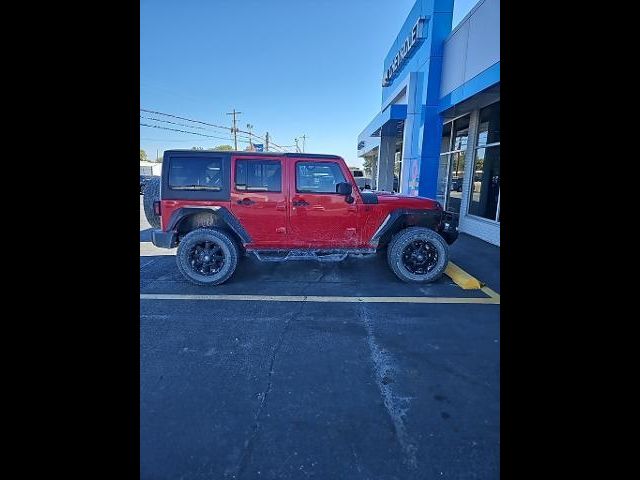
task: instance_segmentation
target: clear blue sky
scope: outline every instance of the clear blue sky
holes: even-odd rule
[[[380,109],[383,60],[415,0],[199,0],[141,0],[140,65],[140,107],[230,127],[231,117],[224,114],[235,108],[243,114],[238,116],[238,127],[246,130],[247,122],[254,126],[253,133],[263,136],[267,130],[278,145],[294,145],[294,138],[307,134],[306,152],[341,154],[350,165],[361,165],[356,148],[358,135]],[[140,146],[151,158],[167,149],[199,146],[208,148],[221,144],[233,144],[232,140],[214,139],[140,126]],[[478,0],[456,0],[454,11],[454,27]],[[192,131],[229,138],[229,133],[191,129]],[[140,120],[145,123],[186,130],[180,126]],[[163,117],[178,123],[183,121]]]

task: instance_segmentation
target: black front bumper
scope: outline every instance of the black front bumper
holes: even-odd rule
[[[172,231],[166,232],[159,229],[154,229],[152,232],[152,242],[156,247],[163,248],[173,248],[177,246],[177,233]]]
[[[439,233],[445,240],[449,245],[453,244],[458,237],[458,215],[452,212],[444,211],[441,226]]]

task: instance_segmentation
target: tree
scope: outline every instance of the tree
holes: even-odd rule
[[[210,150],[219,151],[231,151],[235,149],[230,145],[224,144],[222,145],[220,145],[213,148]]]
[[[142,149],[140,149],[140,161],[148,161],[147,155],[146,152]]]
[[[367,177],[373,178],[375,171],[377,167],[377,157],[373,156],[365,156],[363,162],[363,169]]]

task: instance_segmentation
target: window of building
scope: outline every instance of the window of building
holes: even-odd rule
[[[281,162],[277,160],[237,160],[235,172],[235,188],[239,191],[254,191],[281,192]]]
[[[479,116],[478,139],[477,146],[480,147],[500,143],[500,102],[496,102],[482,109]]]
[[[451,139],[452,121],[447,123],[443,125],[442,139],[440,153],[445,153],[451,151]]]
[[[478,136],[474,159],[474,175],[469,198],[469,214],[500,222],[500,102],[496,102],[480,110]]]
[[[436,198],[443,206],[447,210],[459,213],[461,204],[462,194],[462,188],[464,180],[465,156],[468,142],[470,118],[469,114],[444,124],[443,129],[437,187]]]
[[[338,164],[334,162],[298,162],[296,165],[296,191],[302,193],[336,193],[336,184],[346,182],[345,178]]]
[[[436,195],[436,200],[444,207],[446,203],[448,179],[449,156],[446,154],[441,154],[439,158],[439,165]]]
[[[400,192],[400,181],[402,173],[402,154],[401,150],[395,152],[394,159],[394,175],[393,186],[392,188],[393,192]]]
[[[470,115],[464,115],[466,116],[457,119],[453,121],[453,140],[451,150],[452,151],[466,150],[468,141],[469,133]]]
[[[174,190],[203,190],[220,191],[223,185],[222,170],[222,158],[200,157],[175,157],[171,162],[170,166],[168,183],[170,188]]]

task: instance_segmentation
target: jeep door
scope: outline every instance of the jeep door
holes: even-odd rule
[[[351,204],[347,202],[345,196],[336,193],[336,187],[338,183],[350,181],[351,177],[340,162],[331,160],[301,159],[289,159],[289,176],[292,180],[291,185],[289,219],[290,217],[290,237],[297,247],[339,248],[359,246],[359,236],[357,202],[360,197],[356,186],[352,195],[356,200]]]
[[[286,172],[283,166],[282,159],[275,157],[264,157],[254,158],[242,156],[232,158],[232,166],[231,211],[252,238],[251,245],[255,247],[268,247],[283,246],[287,241],[287,231]]]

